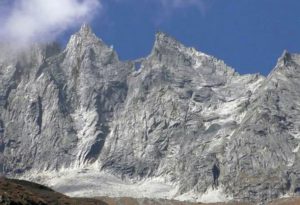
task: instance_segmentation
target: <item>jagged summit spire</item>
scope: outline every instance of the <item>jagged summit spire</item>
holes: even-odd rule
[[[178,52],[182,52],[188,48],[186,47],[174,38],[167,34],[163,32],[157,32],[155,35],[155,39],[151,54],[150,55],[151,57],[155,56],[160,58],[160,56],[162,56],[173,55],[173,54]]]
[[[184,46],[174,38],[167,34],[163,32],[157,32],[155,36],[155,40],[154,45],[155,48],[162,47],[174,48],[180,46]]]
[[[159,41],[160,40],[170,40],[177,41],[175,39],[166,33],[162,32],[163,31],[158,31],[157,33],[156,31],[155,38],[155,39]]]
[[[116,62],[118,61],[118,57],[117,53],[113,50],[113,48],[107,45],[93,32],[91,27],[87,24],[86,23],[81,26],[81,27],[79,31],[73,35],[71,37],[69,41],[65,50],[67,52],[68,56],[74,57],[75,56],[81,56],[80,58],[85,55],[89,55],[89,57],[94,56],[92,55],[97,55],[97,56],[102,59],[97,61],[101,61],[105,62],[107,61],[112,62]]]
[[[152,52],[152,53],[156,51],[154,50],[169,50],[183,52],[195,53],[196,52],[201,55],[204,55],[209,56],[204,53],[195,49],[196,48],[186,46],[176,39],[168,34],[160,31],[156,33],[155,38],[154,46]]]
[[[300,65],[300,56],[299,54],[291,53],[286,50],[284,50],[282,54],[278,60],[277,65],[278,66],[280,67],[289,65],[291,63],[295,63],[299,65]]]
[[[193,47],[190,47],[186,46],[179,41],[173,37],[163,32],[160,31],[156,33],[155,38],[154,47],[153,45],[152,51],[149,57],[153,57],[159,59],[160,62],[163,56],[164,57],[168,58],[170,62],[174,62],[178,60],[178,56],[182,55],[186,57],[187,59],[190,58],[197,58],[199,61],[199,58],[208,58],[212,57],[202,52],[197,50]]]
[[[281,56],[278,58],[277,63],[274,69],[269,73],[268,78],[278,78],[278,73],[280,76],[284,75],[289,78],[289,76],[293,76],[297,73],[299,73],[300,59],[300,54],[292,53],[286,50],[284,50]]]
[[[83,25],[82,23],[81,29],[80,27],[79,33],[85,35],[92,34],[93,33],[92,29],[89,24],[85,23]]]
[[[71,40],[76,37],[80,37],[81,40],[85,41],[89,40],[87,41],[101,41],[102,43],[102,40],[96,36],[96,35],[93,31],[89,24],[85,23],[84,22],[78,32],[73,35],[72,34]]]
[[[285,65],[290,59],[291,61],[291,54],[286,50],[284,50],[280,58],[279,57],[279,62],[283,62]]]
[[[90,26],[86,23],[84,23],[81,27],[79,31],[73,35],[71,37],[68,44],[67,45],[67,49],[74,48],[78,46],[79,45],[87,44],[88,45],[97,45],[106,46],[101,39],[97,37]]]

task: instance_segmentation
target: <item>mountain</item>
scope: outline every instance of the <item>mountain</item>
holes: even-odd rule
[[[300,83],[300,55],[284,52],[273,71],[266,77],[257,74],[240,75],[222,61],[194,49],[186,47],[171,37],[163,33],[156,33],[154,46],[149,56],[137,60],[124,62],[119,60],[117,53],[94,34],[89,26],[83,25],[79,32],[73,35],[63,51],[57,44],[34,45],[28,50],[18,52],[5,46],[0,46],[0,166],[3,175],[36,181],[49,185],[55,189],[73,196],[98,196],[103,195],[175,199],[208,202],[235,200],[264,204],[274,199],[289,195],[298,195],[300,191],[300,163],[299,159],[300,137],[300,92],[298,88]]]

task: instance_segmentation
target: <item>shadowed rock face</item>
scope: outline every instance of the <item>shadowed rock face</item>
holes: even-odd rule
[[[300,166],[299,162],[300,134],[300,92],[299,88],[300,68],[300,55],[284,53],[273,72],[266,78],[257,74],[253,75],[240,75],[222,61],[185,46],[163,33],[158,33],[151,54],[146,58],[130,62],[120,62],[115,51],[96,37],[88,26],[84,25],[79,32],[72,36],[65,50],[60,50],[57,45],[33,46],[29,51],[8,53],[10,49],[2,48],[0,59],[0,167],[3,174],[13,176],[22,176],[29,172],[57,171],[61,169],[79,169],[91,165],[124,178],[139,180],[157,177],[179,186],[178,195],[191,191],[201,194],[211,188],[222,189],[227,196],[238,200],[264,203],[285,194],[297,194],[300,189]]]

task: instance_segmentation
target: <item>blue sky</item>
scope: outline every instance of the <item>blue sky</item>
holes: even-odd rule
[[[278,58],[286,48],[290,52],[300,52],[300,0],[0,0],[0,40],[7,39],[24,43],[39,40],[58,38],[63,42],[67,42],[71,34],[77,30],[83,21],[89,21],[95,33],[109,45],[113,45],[121,60],[129,60],[147,56],[150,52],[153,45],[155,33],[160,30],[174,37],[187,46],[193,46],[198,50],[214,56],[225,61],[229,65],[236,69],[240,73],[260,73],[267,75],[275,65]]]
[[[97,35],[103,39],[107,44],[113,44],[121,59],[125,60],[138,58],[148,55],[152,47],[154,39],[154,35],[156,31],[163,31],[174,37],[188,46],[192,46],[201,51],[212,55],[223,60],[229,65],[233,67],[240,73],[254,73],[259,72],[265,75],[274,67],[278,58],[286,48],[289,52],[300,52],[300,0],[203,0],[201,6],[190,3],[174,6],[169,2],[169,6],[162,7],[160,0],[103,0],[103,12],[94,19],[92,26]]]

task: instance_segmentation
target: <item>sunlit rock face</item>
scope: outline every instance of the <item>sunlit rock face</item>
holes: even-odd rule
[[[124,180],[141,181],[160,177],[166,183],[174,185],[177,196],[192,193],[200,195],[210,190],[222,190],[223,195],[231,199],[263,203],[286,194],[300,193],[300,163],[299,159],[300,135],[300,55],[285,53],[278,61],[276,67],[267,78],[258,74],[250,75],[240,75],[222,61],[191,48],[186,47],[164,33],[157,33],[152,51],[148,57],[134,61],[121,62],[113,49],[97,38],[88,26],[84,25],[79,32],[72,36],[66,48],[62,51],[57,44],[35,45],[25,51],[15,52],[1,44],[0,49],[0,170],[4,175],[22,177],[29,176],[35,181],[35,175],[29,173],[58,173],[62,170],[82,170],[92,166],[94,175],[106,172]]]

